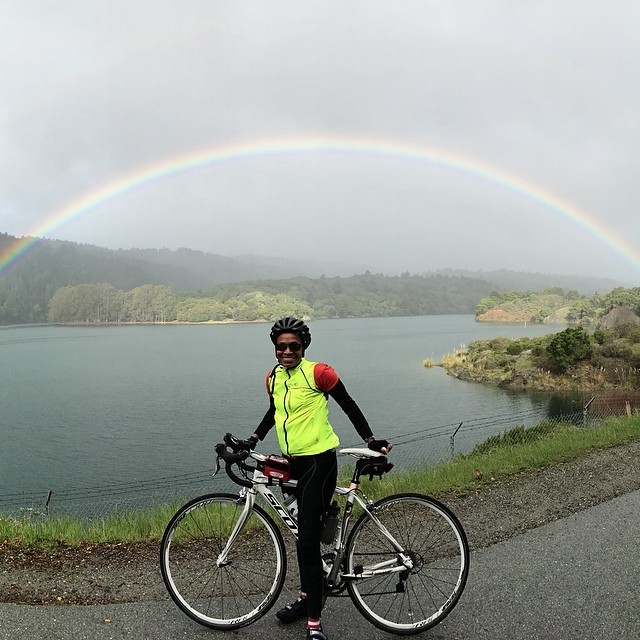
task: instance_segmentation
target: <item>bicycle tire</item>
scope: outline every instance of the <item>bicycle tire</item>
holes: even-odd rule
[[[457,603],[465,587],[469,569],[469,549],[465,532],[455,515],[443,504],[428,496],[411,493],[404,493],[385,497],[374,504],[371,511],[405,550],[413,562],[414,568],[400,572],[382,573],[371,578],[349,581],[347,585],[350,597],[361,614],[378,628],[399,635],[410,635],[423,632],[442,621]],[[358,574],[362,568],[399,557],[398,553],[383,535],[374,521],[366,511],[357,520],[348,538],[346,550],[346,569],[348,574]]]
[[[264,615],[275,603],[283,587],[287,568],[286,552],[282,535],[272,518],[259,505],[254,505],[252,513],[233,545],[226,562],[220,567],[217,561],[244,507],[244,500],[233,494],[208,494],[192,500],[179,509],[167,525],[161,544],[161,572],[166,587],[173,600],[183,612],[198,623],[214,629],[229,630],[249,625]]]

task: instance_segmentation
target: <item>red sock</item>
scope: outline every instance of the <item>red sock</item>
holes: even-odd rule
[[[320,619],[310,618],[308,618],[307,627],[309,629],[319,630],[323,627],[321,627]]]

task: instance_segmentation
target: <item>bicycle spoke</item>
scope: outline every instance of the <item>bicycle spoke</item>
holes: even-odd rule
[[[381,562],[398,558],[398,554],[373,519],[364,514],[355,524],[348,543],[347,556],[348,572],[353,572],[357,566],[363,566],[359,579],[348,583],[349,592],[358,609],[377,626],[388,631],[405,634],[421,632],[436,624],[446,616],[457,601],[464,587],[468,570],[468,548],[464,532],[455,518],[443,505],[427,497],[413,494],[402,494],[383,499],[375,505],[374,515],[402,547],[411,564],[399,571],[388,568],[388,572],[367,577],[367,571],[377,568],[382,571]]]
[[[236,524],[245,508],[238,504],[237,496],[214,494],[193,501],[181,509],[171,521],[163,538],[161,559],[163,578],[172,598],[185,613],[203,625],[221,629],[233,629],[249,624],[263,615],[275,602],[282,587],[286,570],[286,560],[282,537],[272,519],[256,505],[249,518],[225,554],[224,563],[219,559]]]

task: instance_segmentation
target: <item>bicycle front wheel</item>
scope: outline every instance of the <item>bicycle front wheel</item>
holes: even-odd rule
[[[403,554],[409,561],[403,564],[401,556],[392,545],[376,521],[366,512],[357,520],[347,541],[346,562],[347,573],[359,577],[347,583],[350,597],[360,612],[377,627],[391,633],[407,635],[423,632],[442,621],[455,606],[463,591],[469,570],[469,550],[465,532],[454,514],[444,505],[428,496],[407,493],[389,496],[372,505],[372,514],[403,549]]]
[[[254,505],[250,516],[225,556],[221,555],[244,509],[245,501],[233,494],[210,494],[195,499],[183,506],[173,517],[166,528],[161,545],[161,569],[164,582],[172,598],[181,610],[197,622],[208,627],[227,630],[239,628],[252,623],[265,614],[277,600],[284,582],[286,571],[286,558],[283,537],[272,519],[259,505]]]

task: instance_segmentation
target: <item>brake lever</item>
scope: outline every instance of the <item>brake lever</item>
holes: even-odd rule
[[[237,453],[240,449],[239,442],[237,438],[230,433],[226,433],[224,437],[224,443],[232,449],[233,453]]]
[[[216,466],[214,471],[211,477],[215,477],[218,473],[220,469],[220,454],[218,453],[216,457]]]

